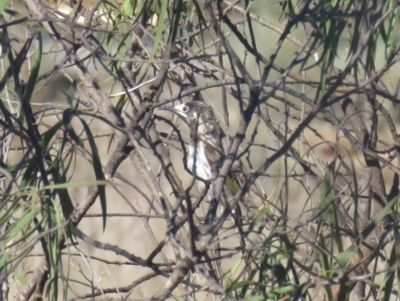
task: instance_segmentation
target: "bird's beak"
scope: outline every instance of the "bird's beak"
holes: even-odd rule
[[[179,117],[186,123],[187,123],[187,115],[180,110],[174,107],[161,107],[163,108],[159,108],[158,110],[162,110],[171,112],[175,114]]]
[[[158,108],[158,110],[161,110],[173,112],[173,113],[178,114],[177,110],[173,107],[160,107],[162,108]]]

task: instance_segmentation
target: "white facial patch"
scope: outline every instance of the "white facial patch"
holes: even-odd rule
[[[183,104],[178,105],[174,107],[178,114],[179,113],[182,117],[187,118],[187,115],[185,111],[184,112],[184,107],[187,105],[183,103]]]
[[[184,103],[179,105],[178,105],[174,107],[177,112],[183,117],[189,119],[189,112],[190,114],[190,119],[197,118],[197,114],[196,110],[193,110],[193,108],[191,108]]]

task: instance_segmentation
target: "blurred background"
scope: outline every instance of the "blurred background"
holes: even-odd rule
[[[94,81],[127,124],[135,118],[132,103],[138,108],[148,105],[143,101],[131,100],[123,93],[127,88],[118,70],[129,64],[130,43],[136,40],[139,45],[133,64],[138,94],[145,96],[151,83],[140,85],[155,78],[160,70],[163,51],[175,22],[180,25],[175,38],[179,41],[169,64],[171,74],[163,87],[159,100],[148,107],[152,115],[172,120],[173,116],[157,109],[162,105],[169,106],[200,97],[213,107],[223,129],[234,137],[241,120],[238,97],[231,91],[217,86],[180,97],[184,90],[216,81],[212,76],[234,78],[239,69],[232,70],[232,58],[211,29],[206,29],[200,37],[196,31],[202,30],[198,23],[211,21],[205,12],[203,21],[198,15],[196,1],[150,1],[150,16],[140,30],[133,26],[145,4],[140,1],[86,1],[42,2],[43,24],[50,19],[57,26],[64,26],[63,38],[79,45],[76,54],[91,77],[86,81],[76,74],[76,67],[64,47],[58,42],[61,38],[47,32],[48,28],[39,24],[28,3],[20,1],[3,1],[9,12],[4,13],[5,23],[27,15],[27,19],[7,28],[10,41],[9,51],[17,53],[23,49],[25,40],[41,31],[43,46],[39,76],[29,103],[35,116],[39,132],[44,133],[61,121],[66,128],[65,110],[71,109],[89,113],[82,117],[90,127],[103,168],[111,158],[119,138],[101,108],[80,106],[93,97],[86,83]],[[167,237],[168,223],[145,177],[128,158],[119,165],[116,176],[106,185],[107,221],[103,232],[102,204],[98,198],[84,215],[77,228],[92,241],[70,240],[63,249],[59,268],[58,297],[69,300],[92,298],[126,298],[130,300],[148,299],[166,286],[168,262],[173,263],[177,256]],[[339,74],[325,66],[325,60],[340,71],[348,67],[355,52],[352,40],[355,36],[356,13],[343,17],[342,32],[333,33],[334,21],[327,25],[328,4],[336,8],[332,1],[326,1],[322,9],[296,16],[291,11],[300,12],[297,1],[221,1],[227,17],[261,56],[270,59],[272,54],[276,55],[263,94],[270,95],[265,101],[271,123],[287,140],[321,99],[326,91],[321,90],[321,80],[334,86]],[[363,185],[350,179],[364,173],[363,152],[341,131],[351,117],[344,114],[340,105],[346,93],[351,97],[367,126],[372,122],[365,97],[358,92],[336,92],[327,97],[328,103],[304,129],[291,146],[317,176],[312,178],[305,170],[299,159],[289,150],[258,176],[256,184],[270,211],[271,220],[282,218],[291,228],[308,222],[321,202],[321,185],[329,165],[339,180],[336,190]],[[57,138],[48,154],[63,153],[58,159],[69,163],[66,174],[67,190],[74,209],[86,200],[97,183],[92,156],[93,150],[79,118],[73,117],[70,124],[82,140],[84,147],[63,149],[62,134]],[[259,169],[284,144],[256,112],[252,115],[241,150],[247,150],[242,160],[249,174]],[[368,81],[371,75],[387,69],[376,83],[397,99],[398,63],[387,55],[388,42],[376,35],[372,59],[375,65],[371,74],[361,63],[354,64],[348,85],[340,83],[336,87],[351,89]],[[10,275],[3,287],[11,298],[16,298],[34,280],[36,270],[43,260],[43,246],[37,243]],[[260,80],[265,65],[256,59],[223,21],[219,25],[248,73],[255,79]],[[176,196],[149,141],[142,139],[141,145],[149,166],[169,202],[174,206],[178,204]],[[6,166],[16,166],[27,159],[27,144],[17,135],[9,136],[10,131],[3,129],[3,148],[7,146],[8,152],[2,157]],[[163,276],[145,278],[152,270],[145,266],[139,266],[116,251],[115,246],[145,260],[164,240],[165,244],[154,260],[166,269]],[[193,178],[183,168],[183,153],[167,144],[168,154],[184,188],[190,187]],[[16,116],[22,110],[14,77],[0,94],[9,111]],[[28,84],[38,51],[38,42],[34,38],[19,72],[21,83]],[[386,150],[394,144],[391,129],[379,113],[377,150]],[[241,252],[232,252],[222,261],[222,272],[240,275],[234,268],[243,256]],[[193,294],[195,300],[215,300],[210,284],[203,279]],[[377,94],[376,98],[390,114],[397,129],[399,118],[391,100]],[[394,169],[381,167],[387,194],[393,186]],[[32,243],[27,224],[20,243],[14,245],[9,254],[19,254],[22,245]],[[227,230],[223,245],[231,251],[238,245],[237,237]],[[161,120],[154,120],[155,127],[159,133],[173,133],[169,124]],[[45,207],[29,193],[26,203],[40,211]],[[186,299],[190,294],[183,284],[173,291],[178,298]],[[3,77],[11,63],[6,54],[0,62]],[[14,224],[24,214],[22,210],[3,220]],[[179,119],[176,124],[184,137],[188,138],[188,128]],[[397,158],[389,153],[379,154],[397,167]],[[282,34],[289,25],[288,21],[296,22],[281,45]],[[178,2],[184,7],[177,22],[173,13]],[[330,55],[326,55],[327,43],[335,40],[336,49]],[[345,172],[338,158],[347,163],[355,173]],[[242,99],[249,99],[249,87],[242,85]],[[397,45],[397,9],[396,16],[393,43]],[[307,34],[307,25],[314,29],[316,34]],[[186,37],[192,33],[196,36],[195,42]],[[226,98],[228,112],[224,112],[223,104]],[[321,19],[310,20],[315,12]],[[283,203],[287,203],[287,212],[283,213]],[[90,40],[80,41],[90,33]],[[14,176],[18,183],[22,174]],[[208,71],[206,75],[195,68]],[[352,239],[343,238],[348,245]],[[85,24],[92,13],[92,21]],[[370,50],[365,56],[371,60]],[[40,191],[41,184],[34,185]],[[277,85],[285,87],[274,90]],[[95,240],[105,245],[96,245]]]

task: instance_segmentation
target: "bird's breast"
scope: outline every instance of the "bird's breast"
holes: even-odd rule
[[[212,177],[212,170],[210,165],[208,162],[205,151],[204,144],[202,141],[195,146],[191,145],[189,146],[188,163],[188,168],[197,176],[205,180],[210,180]]]

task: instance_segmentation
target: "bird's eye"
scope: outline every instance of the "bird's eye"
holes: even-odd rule
[[[182,108],[183,112],[188,112],[189,111],[189,107],[187,106],[185,106]]]

